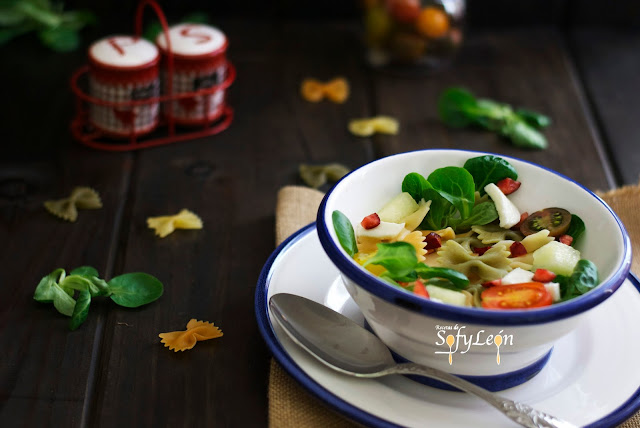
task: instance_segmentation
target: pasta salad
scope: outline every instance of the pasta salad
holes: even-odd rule
[[[578,215],[557,207],[545,208],[533,213],[521,212],[508,196],[520,188],[517,171],[508,161],[496,156],[486,155],[468,159],[462,167],[450,166],[434,170],[427,178],[415,171],[405,176],[399,194],[374,213],[366,216],[354,227],[347,217],[337,210],[332,213],[333,225],[341,246],[363,268],[385,281],[406,291],[440,303],[499,310],[537,308],[572,299],[589,291],[599,283],[597,267],[590,261],[582,258],[575,245],[585,231],[585,224]]]

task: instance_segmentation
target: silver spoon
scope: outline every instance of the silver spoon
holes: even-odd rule
[[[273,316],[291,339],[318,360],[336,371],[356,377],[373,378],[395,374],[407,374],[424,376],[438,380],[479,397],[522,426],[533,428],[575,428],[574,425],[542,412],[536,410],[527,405],[497,395],[449,373],[433,368],[413,363],[396,364],[388,348],[379,338],[348,318],[318,303],[300,296],[284,293],[271,296],[269,303]]]

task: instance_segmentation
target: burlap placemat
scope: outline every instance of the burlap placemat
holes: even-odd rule
[[[268,393],[269,405],[269,426],[273,428],[291,427],[300,428],[359,427],[359,425],[334,412],[318,399],[310,394],[286,373],[276,361],[271,361]],[[295,186],[288,186],[279,191],[276,210],[276,239],[278,244],[301,227],[315,220],[318,207],[323,197],[322,193],[312,189]],[[640,186],[630,186],[599,194],[617,213],[627,228],[632,240],[634,254],[640,254],[640,222],[636,217],[640,207]],[[640,411],[620,426],[622,428],[640,428]],[[640,256],[634,258],[632,269],[636,274],[640,274]]]

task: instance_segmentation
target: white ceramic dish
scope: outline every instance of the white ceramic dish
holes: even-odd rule
[[[475,398],[461,393],[440,390],[420,384],[402,376],[396,376],[380,379],[355,379],[330,370],[305,353],[289,340],[285,333],[271,323],[267,303],[269,296],[281,292],[294,293],[325,304],[362,324],[364,317],[343,286],[339,273],[321,247],[313,224],[296,233],[278,248],[266,263],[257,286],[255,308],[261,333],[276,359],[302,386],[340,412],[368,426],[379,427],[403,426],[474,427],[513,427],[510,421]],[[577,328],[557,342],[548,363],[536,377],[521,385],[501,392],[505,396],[524,402],[581,426],[606,427],[618,425],[640,408],[640,371],[637,367],[637,357],[640,353],[640,330],[630,327],[640,325],[640,283],[630,277],[615,295],[585,315]]]
[[[404,153],[383,158],[358,168],[345,177],[328,192],[318,211],[317,224],[319,239],[326,253],[343,276],[347,290],[359,307],[372,330],[395,352],[404,359],[428,365],[460,375],[470,376],[469,380],[495,391],[522,383],[540,370],[555,342],[580,324],[585,313],[611,296],[627,277],[631,260],[630,242],[624,226],[607,205],[592,192],[575,182],[549,169],[521,160],[500,155],[514,166],[522,183],[520,189],[509,197],[521,211],[531,213],[549,207],[561,207],[579,215],[585,222],[587,231],[578,246],[583,258],[591,260],[598,268],[601,284],[590,292],[569,301],[542,308],[523,310],[486,310],[442,304],[406,292],[383,281],[361,268],[340,246],[332,222],[333,210],[341,210],[355,226],[367,215],[376,211],[400,192],[402,180],[407,173],[418,172],[427,177],[435,169],[448,166],[462,167],[467,159],[492,153],[434,149]],[[466,353],[459,352],[456,368],[436,353],[444,342],[440,335],[453,333],[456,325],[465,327],[463,335],[456,339],[456,345],[466,338],[479,343],[496,334],[506,335],[501,349],[513,356],[496,365],[495,346],[471,346]]]

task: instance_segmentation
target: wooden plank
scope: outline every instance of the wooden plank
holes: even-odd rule
[[[254,315],[254,293],[259,271],[274,247],[274,211],[277,189],[296,180],[299,162],[343,161],[355,167],[369,159],[371,142],[350,143],[346,135],[346,120],[354,114],[367,114],[365,90],[357,78],[360,72],[349,55],[352,49],[335,47],[356,42],[349,31],[285,26],[278,30],[265,26],[254,26],[248,38],[246,24],[236,38],[233,27],[221,26],[231,37],[231,56],[238,69],[238,81],[230,90],[230,101],[237,111],[234,124],[226,132],[208,139],[140,152],[132,188],[131,216],[124,238],[120,271],[149,271],[165,283],[165,292],[160,300],[140,310],[110,309],[98,378],[96,405],[87,425],[94,426],[264,426],[267,419],[267,382],[269,354],[258,331]],[[347,75],[355,81],[351,100],[341,107],[328,103],[312,105],[301,102],[298,92],[301,77],[311,75],[326,79],[335,73]],[[190,318],[212,321],[224,331],[223,338],[197,344],[194,350],[176,354],[162,346],[157,333],[183,329]],[[176,212],[183,208],[189,208],[203,217],[204,231],[179,231],[162,240],[145,226],[145,217]]]
[[[401,131],[397,137],[381,136],[376,138],[377,152],[382,155],[427,148],[453,148],[494,152],[528,160],[545,166],[565,174],[592,189],[607,189],[613,185],[613,179],[597,136],[592,129],[561,40],[554,31],[524,31],[483,32],[470,35],[453,66],[446,70],[421,78],[409,79],[380,74],[375,79],[377,112],[402,118]],[[549,149],[542,151],[535,151],[514,147],[505,140],[489,132],[474,129],[452,130],[443,125],[437,116],[437,100],[442,91],[451,86],[466,87],[479,97],[488,98],[543,112],[555,121],[545,133],[549,142]],[[579,153],[580,162],[573,161]]]
[[[640,33],[608,29],[584,29],[571,31],[570,35],[571,47],[576,59],[580,76],[582,77],[588,98],[595,112],[597,122],[602,132],[610,154],[616,168],[619,184],[637,184],[640,177],[640,153],[638,146],[640,139],[640,124],[637,119],[637,113],[640,109],[640,100],[636,95],[640,89],[640,59],[637,54],[640,49]]]
[[[0,244],[0,346],[2,350],[0,361],[0,416],[3,426],[77,426],[81,420],[92,369],[94,347],[100,343],[99,328],[104,311],[101,303],[93,304],[87,322],[75,332],[68,331],[68,318],[61,315],[50,305],[33,301],[33,293],[40,279],[58,267],[70,269],[80,265],[93,265],[102,273],[109,274],[132,163],[130,155],[100,153],[83,148],[71,141],[68,128],[74,105],[68,83],[72,70],[84,61],[84,52],[66,54],[63,62],[60,55],[41,48],[36,38],[27,37],[13,42],[4,48],[4,55],[11,60],[11,67],[0,68],[0,78],[5,84],[3,94],[7,102],[1,104],[0,115],[3,119],[3,155],[0,164]],[[77,185],[91,186],[99,191],[105,206],[100,210],[80,212],[77,222],[69,223],[52,216],[43,207],[44,200],[64,197]]]

